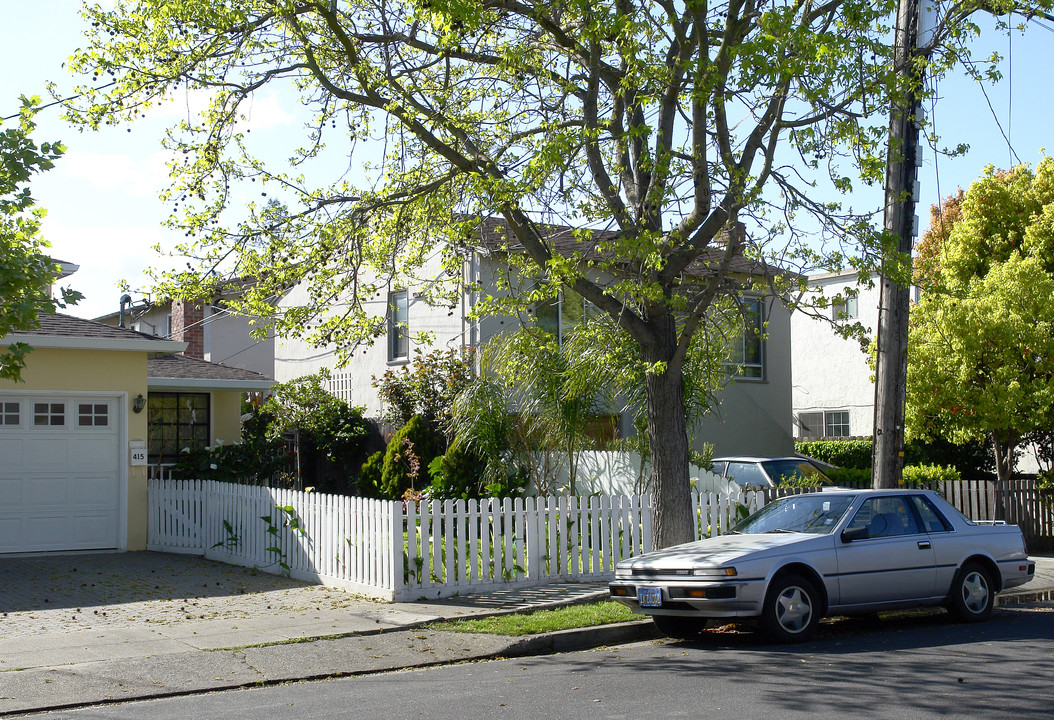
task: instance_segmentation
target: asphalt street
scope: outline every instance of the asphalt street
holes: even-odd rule
[[[320,682],[302,683],[91,708],[28,717],[125,719],[190,717],[264,720],[294,716],[321,719],[355,717],[385,718],[496,717],[516,720],[530,718],[761,718],[839,720],[849,717],[887,720],[974,717],[1048,720],[1054,698],[1054,608],[1049,606],[999,609],[992,621],[978,625],[956,624],[943,614],[912,614],[874,621],[854,620],[826,624],[816,640],[798,646],[773,646],[753,631],[712,632],[693,642],[655,640],[550,656],[473,663]]]

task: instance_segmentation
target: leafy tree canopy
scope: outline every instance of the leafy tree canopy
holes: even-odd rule
[[[20,330],[28,330],[36,326],[38,314],[78,301],[81,295],[67,288],[62,290],[61,299],[53,300],[47,292],[59,270],[45,251],[49,246],[40,233],[40,224],[47,211],[36,206],[28,184],[33,174],[51,169],[55,159],[61,156],[65,148],[60,142],[45,142],[38,145],[30,138],[35,126],[32,119],[40,98],[27,98],[23,96],[17,126],[0,130],[0,338]],[[0,379],[18,380],[25,365],[24,356],[30,349],[25,343],[15,343],[0,351]]]
[[[691,537],[683,379],[688,353],[716,298],[752,289],[739,258],[835,268],[851,257],[866,271],[878,254],[871,221],[839,203],[817,200],[817,187],[845,193],[883,180],[887,113],[899,89],[889,41],[895,0],[772,1],[567,0],[117,0],[112,9],[85,7],[95,33],[69,63],[74,72],[114,81],[98,90],[86,87],[67,115],[88,127],[134,120],[151,107],[187,90],[207,94],[208,108],[171,129],[173,224],[187,235],[179,252],[198,260],[190,272],[169,276],[163,295],[200,293],[211,270],[258,280],[243,302],[247,312],[276,318],[277,331],[351,351],[383,333],[383,319],[367,312],[367,303],[394,285],[427,280],[426,301],[451,305],[458,301],[464,258],[478,243],[478,217],[501,217],[508,229],[504,256],[520,276],[481,305],[483,311],[509,313],[571,288],[615,322],[637,346],[635,361],[646,373],[646,403],[657,512],[653,530],[659,547]],[[278,149],[257,144],[244,121],[256,97],[275,91],[296,96],[310,120],[284,165],[271,162]],[[1049,7],[1050,2],[941,2],[933,69],[951,66],[963,39],[978,30],[967,18],[980,7],[1004,14],[1011,8]],[[338,179],[311,169],[334,153],[368,161]],[[585,228],[560,248],[543,222]],[[426,265],[438,252],[450,283],[432,283],[436,272]],[[294,285],[305,289],[301,301],[279,307],[276,300]],[[798,277],[766,275],[778,294]],[[252,202],[244,187],[285,203]]]
[[[1012,451],[1024,433],[1054,427],[1054,255],[1054,193],[1054,161],[1045,158],[1034,172],[1024,165],[1002,173],[990,169],[954,202],[959,214],[943,241],[928,249],[926,263],[932,284],[912,312],[910,331],[907,423],[913,434],[965,441],[987,436],[993,441],[999,475],[1004,479],[1012,471]]]

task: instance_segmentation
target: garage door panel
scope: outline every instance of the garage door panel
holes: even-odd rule
[[[116,447],[112,437],[101,437],[77,438],[70,442],[70,452],[79,467],[85,469],[98,469],[103,468],[112,469],[116,464],[117,457]]]
[[[115,529],[117,525],[117,512],[107,511],[94,514],[88,513],[77,515],[73,520],[73,541],[79,548],[117,547],[117,540]]]
[[[5,552],[15,552],[24,551],[23,544],[25,539],[22,529],[22,517],[4,517],[0,516],[0,553]]]
[[[101,475],[91,476],[79,475],[67,481],[67,498],[69,503],[84,507],[98,506],[113,507],[119,498],[119,485],[113,475]]]
[[[23,468],[32,469],[50,467],[67,467],[71,461],[69,445],[69,438],[56,434],[49,436],[30,436],[23,441],[22,460]]]
[[[22,440],[18,438],[5,438],[0,435],[0,455],[3,467],[21,466],[23,462]]]
[[[0,508],[9,508],[21,505],[23,501],[22,486],[23,488],[23,479],[16,477],[8,477],[0,476]]]
[[[23,507],[30,510],[49,507],[64,506],[69,504],[68,493],[69,477],[65,475],[60,476],[35,474],[23,479]]]

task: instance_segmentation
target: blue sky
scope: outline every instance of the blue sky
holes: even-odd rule
[[[40,205],[49,211],[43,228],[56,257],[81,265],[79,271],[66,281],[87,295],[71,313],[83,317],[94,317],[117,310],[122,279],[139,291],[148,286],[143,270],[169,261],[150,250],[154,244],[171,245],[176,239],[160,226],[169,209],[157,198],[166,181],[165,156],[158,143],[163,129],[180,109],[160,111],[131,128],[108,129],[97,133],[80,133],[64,125],[52,109],[38,115],[37,141],[61,139],[69,149],[54,169],[33,181],[32,189]],[[960,77],[946,79],[937,87],[938,99],[930,119],[944,146],[969,143],[970,153],[958,159],[939,158],[927,147],[921,172],[922,201],[918,212],[925,225],[929,206],[961,186],[967,187],[989,163],[1001,168],[1020,161],[1036,164],[1042,158],[1041,149],[1051,145],[1051,116],[1049,98],[1054,97],[1054,72],[1050,72],[1054,23],[1032,24],[1025,36],[988,32],[975,46],[976,55],[1002,54],[1004,81],[984,92],[973,82]],[[44,82],[50,78],[67,87],[72,83],[62,67],[63,60],[83,42],[78,0],[2,0],[5,21],[0,25],[0,57],[6,70],[0,77],[0,117],[17,112],[19,94],[44,94]],[[263,98],[253,126],[254,132],[296,132],[297,122],[272,98]],[[1004,133],[1008,133],[1017,156],[1012,159]]]

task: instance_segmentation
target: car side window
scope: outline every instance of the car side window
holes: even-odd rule
[[[726,477],[740,485],[749,485],[766,486],[770,484],[758,465],[754,463],[736,462],[728,462]]]
[[[918,495],[913,495],[911,500],[922,519],[925,531],[929,533],[950,531],[951,527],[948,523],[933,507],[925,497]]]
[[[846,529],[867,528],[868,538],[885,537],[920,533],[920,530],[906,498],[899,496],[884,496],[866,499]]]

